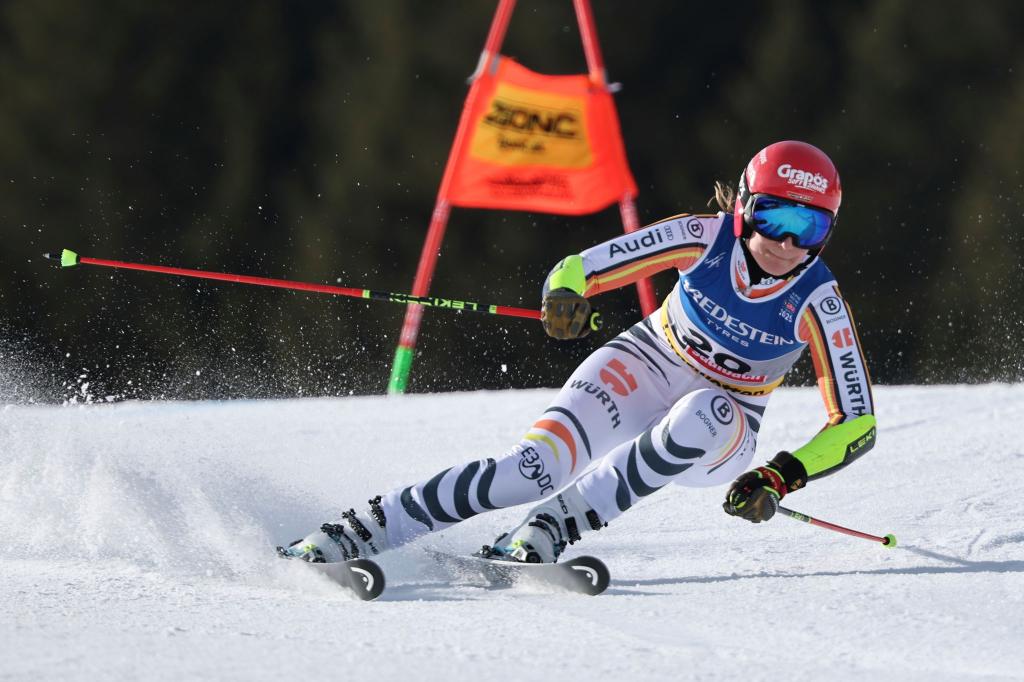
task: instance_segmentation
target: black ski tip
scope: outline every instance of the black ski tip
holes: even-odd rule
[[[319,573],[344,588],[350,591],[360,600],[369,601],[376,599],[385,591],[386,583],[384,572],[377,563],[369,559],[355,559],[339,562],[307,561],[289,554],[284,547],[278,546],[275,554],[280,558],[287,560],[293,560]]]
[[[385,576],[381,568],[374,561],[367,559],[355,559],[344,562],[345,569],[348,573],[350,586],[360,600],[369,601],[376,599],[383,593],[386,585]]]
[[[591,556],[579,556],[560,563],[571,570],[580,592],[593,596],[600,594],[606,590],[610,583],[610,572],[606,565],[598,558]]]

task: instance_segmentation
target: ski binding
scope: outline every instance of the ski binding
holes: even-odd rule
[[[596,595],[605,591],[610,583],[610,573],[606,565],[598,558],[591,556],[580,556],[557,563],[526,563],[503,557],[486,546],[481,551],[469,556],[451,554],[432,550],[428,550],[441,565],[459,574],[469,576],[476,575],[481,577],[490,585],[498,587],[509,587],[526,582],[555,587],[579,594]]]

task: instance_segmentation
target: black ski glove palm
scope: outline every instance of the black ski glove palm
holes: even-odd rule
[[[562,340],[582,338],[589,334],[591,330],[590,324],[591,308],[589,301],[579,294],[568,288],[559,288],[547,292],[543,298],[541,314],[541,321],[546,333],[554,338]]]

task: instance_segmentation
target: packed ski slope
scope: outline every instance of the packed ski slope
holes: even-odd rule
[[[540,679],[623,680],[944,680],[1024,678],[1024,525],[1022,513],[1024,386],[877,388],[880,434],[877,449],[849,469],[786,498],[794,509],[873,533],[894,532],[901,543],[893,550],[780,517],[758,527],[723,514],[720,491],[668,487],[574,549],[602,557],[614,573],[610,591],[593,598],[522,588],[501,591],[448,582],[421,550],[410,546],[381,559],[391,585],[380,602],[360,602],[294,563],[275,559],[272,549],[393,485],[416,480],[460,460],[498,454],[519,437],[553,394],[535,391],[284,401],[197,403],[160,402],[68,407],[0,406],[0,679],[66,680],[299,679],[423,680]],[[762,455],[799,444],[820,427],[824,413],[813,389],[781,389],[769,409],[761,442]],[[520,510],[505,510],[473,519],[428,542],[468,553],[519,517]]]

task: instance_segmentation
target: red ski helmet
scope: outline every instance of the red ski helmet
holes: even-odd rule
[[[752,158],[741,175],[734,213],[734,232],[737,237],[748,236],[752,228],[748,226],[745,213],[753,197],[757,195],[770,195],[826,210],[836,218],[841,201],[842,192],[839,175],[831,159],[817,147],[801,141],[781,141],[764,148]]]

